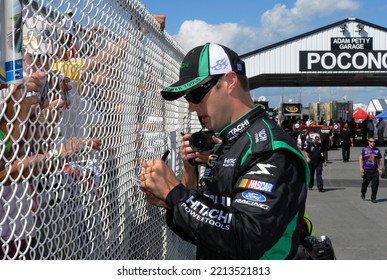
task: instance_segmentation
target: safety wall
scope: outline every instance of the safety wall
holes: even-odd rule
[[[2,29],[1,39],[3,43],[14,38],[16,44],[22,31],[23,79],[21,84],[2,85],[0,104],[1,119],[0,164],[0,259],[192,259],[195,255],[194,247],[179,238],[166,227],[165,210],[148,204],[135,182],[144,161],[161,157],[167,149],[172,150],[168,162],[180,177],[182,172],[180,156],[180,132],[191,132],[200,128],[196,115],[189,114],[185,101],[165,102],[160,95],[160,90],[178,79],[179,65],[185,53],[171,36],[163,30],[163,17],[151,15],[138,0],[34,1],[23,0],[22,28],[15,28],[13,37]],[[3,7],[11,0],[0,0]],[[6,18],[4,9],[0,16]],[[15,6],[22,2],[13,1]],[[42,91],[35,86],[40,84]],[[18,19],[14,17],[15,26]]]

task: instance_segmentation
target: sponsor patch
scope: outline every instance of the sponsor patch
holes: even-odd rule
[[[264,129],[261,130],[257,133],[255,135],[255,139],[256,143],[261,142],[267,141],[268,137],[267,136],[266,130]]]
[[[262,181],[247,179],[242,179],[239,185],[239,187],[250,189],[259,190],[267,192],[272,192],[273,188],[274,188],[274,184]]]
[[[230,227],[232,219],[232,214],[225,210],[218,208],[211,208],[205,204],[200,201],[195,200],[196,196],[191,196],[184,202],[179,205],[184,209],[184,211],[193,218],[202,223],[208,224],[210,225],[226,231],[230,230]]]
[[[251,175],[269,175],[273,176],[273,174],[268,170],[277,167],[271,164],[262,164],[258,163],[257,165],[256,163],[257,169],[256,171],[251,171],[246,174]]]
[[[223,167],[234,167],[235,165],[236,159],[234,158],[228,159],[230,158],[225,158],[223,165]]]
[[[211,199],[214,203],[219,204],[221,204],[226,207],[230,207],[231,205],[231,197],[225,196],[214,195],[206,194],[204,193],[203,195]]]
[[[235,126],[235,127],[228,132],[228,136],[227,134],[229,140],[233,140],[235,138],[243,132],[250,127],[250,124],[248,120],[244,120],[244,121]]]
[[[264,202],[266,201],[266,197],[262,194],[256,192],[250,191],[245,191],[241,193],[243,197],[244,198],[250,201],[259,202]]]
[[[233,201],[237,204],[242,204],[250,206],[252,206],[260,208],[264,210],[269,210],[270,208],[269,206],[260,202],[252,201],[245,199],[235,199],[235,201]]]

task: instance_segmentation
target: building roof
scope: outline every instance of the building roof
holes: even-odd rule
[[[289,87],[316,86],[387,86],[387,68],[381,61],[369,66],[374,61],[380,57],[384,57],[386,53],[387,28],[379,26],[357,18],[348,18],[323,27],[242,55],[241,59],[245,61],[251,89],[262,87],[280,87],[285,86]],[[312,69],[307,68],[311,63],[311,59],[313,55],[319,56],[319,66]],[[344,41],[342,45],[339,40]],[[357,40],[363,42],[358,44]],[[335,63],[334,67],[329,67]],[[324,56],[326,60],[322,61]]]
[[[387,109],[387,99],[371,99],[367,107],[367,112],[370,113],[378,113],[383,111]]]

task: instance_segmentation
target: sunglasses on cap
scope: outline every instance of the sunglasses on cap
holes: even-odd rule
[[[194,104],[199,104],[203,99],[208,92],[215,86],[222,75],[216,75],[218,76],[214,76],[212,79],[193,90],[188,94],[183,97],[188,101]]]

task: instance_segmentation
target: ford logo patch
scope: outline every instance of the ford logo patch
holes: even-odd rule
[[[263,195],[259,193],[251,191],[244,191],[243,193],[242,191],[242,196],[246,199],[252,201],[260,202],[264,202],[266,201],[266,197]]]

